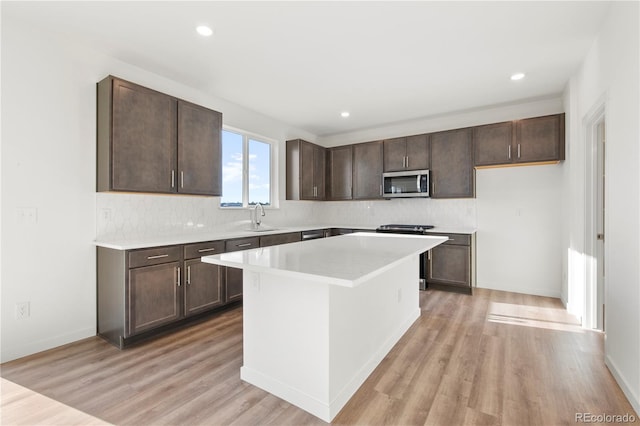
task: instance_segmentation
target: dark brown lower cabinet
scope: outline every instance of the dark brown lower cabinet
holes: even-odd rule
[[[185,261],[185,266],[186,272],[184,290],[184,312],[185,316],[191,316],[226,304],[223,290],[223,275],[222,270],[225,268],[217,265],[201,262],[199,258]]]
[[[128,308],[129,318],[127,335],[131,335],[175,321],[180,318],[180,262],[173,262],[165,264],[129,269],[128,298]]]
[[[120,250],[98,247],[97,253],[98,273],[98,334],[121,349],[129,344],[163,330],[191,320],[196,316],[226,305],[224,288],[225,268],[220,266],[201,262],[200,256],[224,251],[224,242],[215,242],[171,246],[134,250]]]
[[[447,236],[449,240],[442,244],[430,250],[425,258],[426,276],[427,286],[430,288],[472,294],[472,289],[475,284],[475,234],[438,234],[434,233],[429,235]]]
[[[242,299],[243,289],[243,270],[238,268],[226,267],[226,277],[225,281],[226,289],[226,298],[227,302],[237,301]]]

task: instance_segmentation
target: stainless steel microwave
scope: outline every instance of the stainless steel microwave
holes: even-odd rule
[[[429,197],[429,170],[415,170],[411,171],[389,172],[383,173],[383,197],[388,198],[419,197]]]

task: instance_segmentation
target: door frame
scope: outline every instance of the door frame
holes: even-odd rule
[[[584,184],[585,204],[584,208],[585,218],[584,240],[585,278],[585,289],[583,327],[593,329],[602,330],[604,325],[603,311],[598,308],[605,303],[605,293],[601,287],[605,283],[598,283],[597,235],[598,203],[597,197],[598,183],[598,161],[599,125],[606,122],[606,99],[603,95],[585,116],[583,120],[583,126],[585,145],[585,175]],[[607,252],[607,240],[605,235],[603,254]],[[603,204],[606,212],[606,197]],[[606,142],[606,124],[604,137]],[[607,229],[605,214],[605,230]],[[607,192],[605,179],[605,194]]]

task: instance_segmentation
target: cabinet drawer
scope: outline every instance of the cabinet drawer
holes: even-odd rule
[[[181,244],[174,246],[167,246],[136,250],[129,251],[129,268],[135,268],[137,267],[154,265],[177,261],[181,260],[182,248]]]
[[[264,247],[301,241],[301,232],[295,232],[293,233],[280,234],[261,236],[260,239],[260,246]]]
[[[440,233],[428,233],[428,235],[439,236],[444,236],[450,239],[443,243],[445,245],[460,245],[471,246],[471,235],[467,234],[462,234]]]
[[[225,251],[225,245],[224,241],[211,241],[209,242],[188,244],[184,246],[184,260],[199,258],[204,256],[222,253]]]
[[[247,238],[243,238],[230,240],[225,241],[225,248],[227,252],[230,252],[255,248],[259,247],[259,237],[251,237]]]

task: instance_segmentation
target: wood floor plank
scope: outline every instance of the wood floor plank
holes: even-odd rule
[[[383,360],[332,422],[338,425],[550,425],[575,424],[575,414],[581,412],[636,415],[604,364],[603,334],[581,329],[557,299],[488,290],[476,289],[473,296],[429,290],[420,293],[421,316]],[[97,337],[87,339],[0,365],[0,375],[24,391],[2,392],[1,424],[99,424],[103,422],[120,425],[318,425],[325,423],[308,413],[258,388],[241,381],[239,371],[242,364],[242,310],[240,306],[188,327],[121,351]],[[74,420],[73,415],[88,416],[83,420]]]

